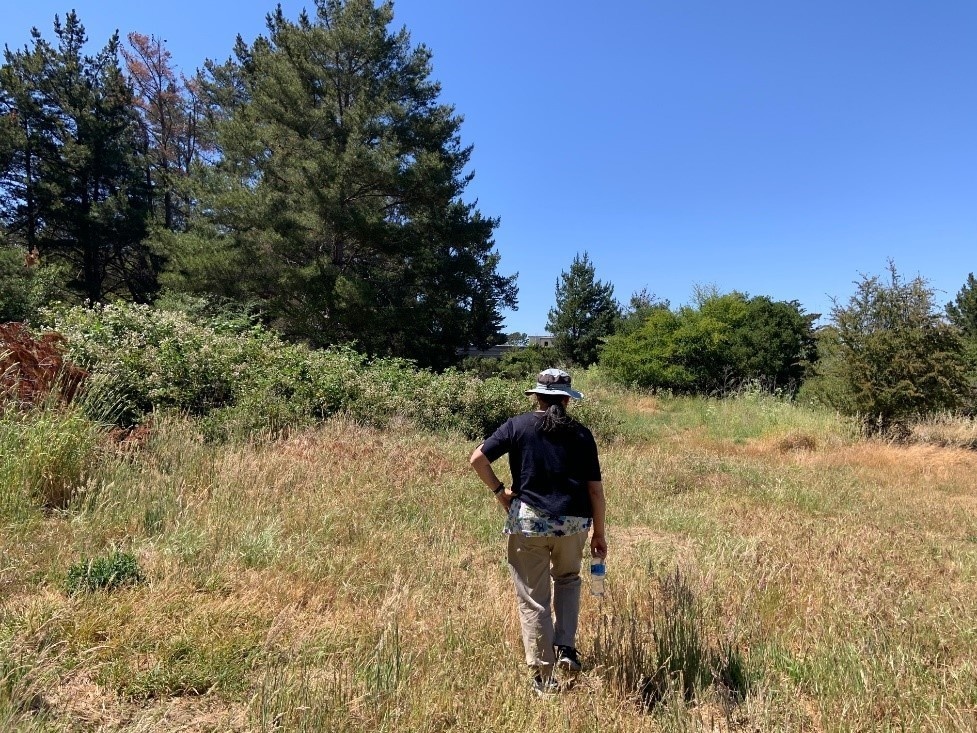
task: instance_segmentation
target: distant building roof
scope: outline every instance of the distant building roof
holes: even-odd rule
[[[525,348],[524,346],[509,344],[498,344],[485,349],[479,349],[473,346],[464,347],[456,350],[456,356],[463,357],[474,357],[497,358],[512,350],[516,349]],[[528,345],[543,348],[552,348],[555,344],[555,336],[545,334],[544,335],[528,336]]]
[[[479,349],[472,347],[459,348],[456,352],[457,356],[497,358],[510,351],[519,347],[508,344],[498,344],[485,349]]]

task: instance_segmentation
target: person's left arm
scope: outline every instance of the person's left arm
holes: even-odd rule
[[[587,452],[589,461],[587,488],[592,511],[593,523],[593,530],[591,540],[591,553],[593,557],[606,558],[607,552],[606,527],[606,500],[604,491],[600,464],[596,442],[588,430]]]
[[[589,481],[587,486],[593,513],[593,528],[591,540],[591,556],[596,557],[606,558],[607,551],[606,528],[605,524],[606,510],[606,503],[602,481]]]

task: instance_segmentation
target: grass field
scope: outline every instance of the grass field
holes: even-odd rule
[[[608,596],[584,599],[579,642],[586,666],[574,687],[554,699],[538,700],[529,693],[512,593],[503,559],[500,511],[466,465],[472,441],[404,429],[380,431],[338,419],[284,440],[217,446],[202,442],[191,422],[163,419],[140,447],[93,445],[84,425],[45,463],[25,421],[3,438],[0,552],[0,731],[475,731],[550,730],[562,731],[705,730],[728,731],[967,731],[977,729],[977,453],[960,449],[861,441],[835,416],[754,394],[724,401],[603,393],[619,422],[618,437],[602,446],[609,525]],[[704,647],[734,653],[742,663],[744,696],[721,685],[702,685],[688,698],[675,689],[650,706],[638,701],[623,669],[654,657],[677,577],[691,600],[681,613]],[[114,552],[134,556],[144,578],[109,590],[67,592],[69,568]],[[43,467],[73,476],[74,496],[65,507],[40,511],[23,487],[43,484],[60,497],[65,489]]]

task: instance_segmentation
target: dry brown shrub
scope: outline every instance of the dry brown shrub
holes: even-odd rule
[[[791,433],[780,438],[777,442],[777,449],[782,453],[786,453],[798,451],[814,451],[817,447],[817,442],[815,437],[806,433]]]
[[[155,427],[154,419],[151,417],[143,422],[131,427],[126,428],[116,426],[109,431],[108,437],[118,448],[123,454],[136,453],[146,445],[153,434]]]
[[[14,401],[24,407],[34,406],[55,392],[60,400],[68,402],[75,398],[88,372],[64,360],[62,352],[66,340],[60,334],[52,332],[43,334],[39,339],[35,338],[24,324],[15,322],[0,324],[0,399]]]

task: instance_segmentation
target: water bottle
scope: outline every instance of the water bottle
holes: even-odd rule
[[[591,580],[590,589],[592,595],[600,597],[604,595],[605,589],[606,559],[596,556],[591,558],[590,572]]]

